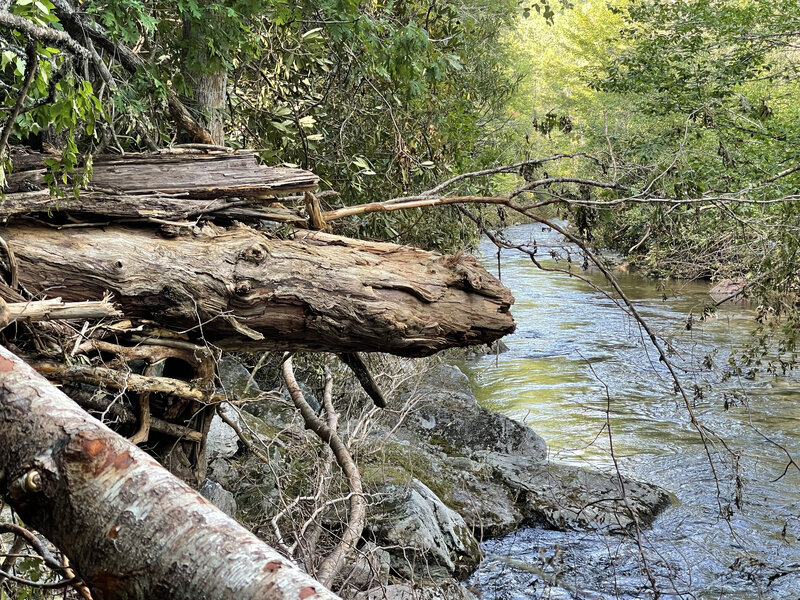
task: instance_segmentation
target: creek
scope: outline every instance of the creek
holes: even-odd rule
[[[675,349],[672,357],[698,419],[712,434],[705,445],[690,421],[686,407],[652,345],[634,321],[610,299],[579,278],[537,269],[525,254],[505,249],[500,256],[502,282],[514,291],[517,332],[505,339],[509,352],[479,358],[466,366],[479,402],[527,424],[548,442],[550,459],[612,472],[616,463],[622,475],[658,484],[674,495],[675,501],[636,542],[635,536],[612,536],[590,531],[561,532],[529,527],[482,545],[487,558],[469,582],[488,600],[524,600],[543,598],[629,599],[654,597],[652,579],[661,598],[738,599],[800,599],[800,472],[788,464],[787,454],[800,459],[800,378],[795,374],[777,378],[762,372],[729,377],[729,359],[748,345],[754,324],[752,308],[727,303],[705,320],[701,316],[711,301],[708,283],[677,281],[662,283],[632,274],[616,272],[619,283],[659,335]],[[566,255],[573,257],[572,270],[599,287],[609,289],[600,271],[580,269],[581,254],[539,224],[508,228],[505,236],[514,243],[536,244],[545,267],[570,268]],[[497,269],[497,249],[486,239],[480,248],[486,267]]]

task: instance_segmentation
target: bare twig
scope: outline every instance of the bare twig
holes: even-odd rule
[[[318,579],[325,585],[329,586],[343,566],[348,553],[355,551],[357,543],[363,531],[366,515],[366,502],[364,497],[360,474],[350,452],[336,431],[317,416],[305,399],[294,375],[291,356],[288,356],[281,366],[282,375],[293,401],[303,418],[307,428],[311,430],[330,447],[339,465],[347,478],[351,494],[350,501],[350,512],[347,525],[339,543],[322,563],[317,572]]]
[[[34,533],[18,525],[11,523],[2,523],[0,526],[0,533],[11,533],[15,535],[18,540],[24,540],[24,543],[31,547],[41,558],[46,566],[53,571],[64,574],[67,568],[56,560],[49,551]],[[49,583],[40,583],[21,578],[7,572],[0,572],[0,581],[5,578],[18,583],[35,588],[44,589],[57,589],[72,586],[78,581],[74,578],[68,578],[57,582]],[[13,552],[17,552],[22,548],[20,547]],[[14,547],[17,547],[16,542]]]
[[[512,164],[495,167],[473,172],[460,174],[449,179],[426,191],[421,195],[430,196],[437,195],[445,189],[450,186],[466,179],[473,178],[495,174],[515,172],[521,168],[528,166],[538,166],[545,163],[568,158],[586,158],[599,165],[600,161],[594,157],[584,152],[570,154],[556,154],[551,156],[517,162]]]

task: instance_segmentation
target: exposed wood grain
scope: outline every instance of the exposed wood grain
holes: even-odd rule
[[[248,152],[228,154],[192,155],[167,156],[161,155],[129,155],[125,157],[101,157],[95,160],[91,187],[96,188],[113,189],[123,193],[137,194],[142,193],[180,193],[197,198],[213,198],[264,194],[301,192],[316,189],[318,178],[310,172],[301,169],[282,167],[265,167],[258,164],[254,155]]]
[[[0,299],[0,304],[5,304],[5,308],[8,312],[8,320],[5,324],[0,320],[0,326],[5,326],[10,322],[19,319],[26,319],[34,322],[55,320],[94,319],[101,319],[111,317],[118,317],[122,315],[107,298],[101,301],[90,301],[70,303],[63,302],[61,298],[53,298],[48,300],[38,301],[6,303]]]
[[[52,215],[61,213],[76,217],[100,217],[110,219],[147,221],[157,219],[175,221],[216,216],[244,221],[267,220],[299,226],[306,226],[307,218],[290,209],[277,206],[269,206],[268,201],[261,200],[201,199],[159,195],[110,194],[106,192],[89,191],[82,193],[80,197],[67,199],[52,197],[47,189],[28,192],[7,194],[4,202],[0,206],[0,219],[6,220],[15,216],[42,214]]]
[[[121,194],[164,194],[181,195],[187,198],[219,198],[239,196],[260,196],[311,191],[317,188],[318,176],[303,169],[259,165],[254,154],[248,151],[235,152],[211,152],[207,154],[131,154],[123,156],[97,156],[93,162],[93,178],[87,190],[112,191]],[[20,162],[27,166],[29,170],[17,170],[8,176],[6,193],[14,193],[47,189],[43,179],[45,172],[43,160],[49,156],[39,155],[43,163],[38,166],[36,153],[29,152],[21,155]]]
[[[273,240],[247,227],[224,229],[208,225],[190,235],[165,240],[152,231],[120,228],[55,230],[39,226],[18,225],[0,230],[0,234],[18,255],[20,282],[30,289],[75,302],[111,291],[127,317],[153,318],[168,328],[188,330],[225,350],[287,349],[345,352],[378,351],[408,356],[424,356],[446,348],[489,343],[515,329],[509,309],[514,300],[510,293],[470,255],[445,256],[395,244],[357,241],[319,232],[300,232],[295,240]],[[262,335],[261,341],[242,334],[242,329]]]

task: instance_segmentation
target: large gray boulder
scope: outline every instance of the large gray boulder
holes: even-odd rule
[[[671,502],[670,495],[655,486],[622,478],[625,494],[623,499],[620,478],[616,475],[545,461],[545,443],[528,427],[480,407],[470,389],[467,377],[456,366],[442,365],[428,371],[415,393],[421,397],[390,439],[387,430],[374,432],[375,442],[383,444],[382,465],[364,465],[364,472],[375,486],[381,484],[375,478],[389,474],[394,482],[408,482],[412,477],[423,482],[449,507],[458,512],[480,540],[506,534],[525,522],[557,529],[598,528],[613,532],[629,531],[637,520],[640,525],[647,525]],[[388,426],[397,423],[388,418]]]
[[[501,479],[496,477],[490,466],[462,456],[449,456],[439,448],[417,439],[411,440],[398,439],[399,435],[388,437],[388,431],[380,430],[375,432],[367,443],[380,451],[368,453],[361,459],[360,466],[366,489],[381,489],[389,483],[406,488],[414,478],[419,480],[436,493],[443,503],[460,514],[479,540],[500,536],[515,530],[523,522],[523,515],[518,503],[517,492],[513,490]]]
[[[477,452],[475,458],[483,461],[493,469],[497,477],[503,480],[510,489],[515,490],[521,501],[521,509],[527,522],[561,530],[591,528],[617,533],[631,530],[637,521],[640,526],[648,526],[661,511],[672,503],[670,495],[658,486],[625,478],[612,473],[605,473],[585,468],[548,462],[541,463],[522,457],[492,452]]]
[[[436,580],[454,577],[461,578],[472,572],[482,558],[478,542],[460,514],[447,507],[438,496],[419,480],[413,479],[408,486],[388,485],[381,490],[384,500],[372,508],[366,525],[376,544],[390,551],[392,571],[408,578]]]
[[[468,378],[458,367],[451,365],[441,365],[428,372],[416,393],[422,397],[404,423],[405,428],[419,437],[441,448],[450,455],[470,456],[477,451],[489,451],[519,455],[540,461],[545,460],[547,453],[546,443],[531,428],[497,413],[492,412],[480,406],[471,390]]]

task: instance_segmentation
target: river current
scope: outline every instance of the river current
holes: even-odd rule
[[[800,378],[795,374],[776,378],[765,373],[730,376],[729,358],[745,348],[754,327],[752,308],[725,303],[711,317],[703,318],[704,308],[711,303],[707,282],[657,282],[633,274],[615,273],[622,287],[657,333],[674,348],[672,355],[699,421],[714,434],[705,445],[690,421],[687,409],[654,349],[636,323],[609,298],[579,278],[538,270],[526,255],[505,249],[500,258],[502,282],[514,292],[517,332],[505,339],[510,351],[476,360],[467,366],[479,402],[529,425],[548,442],[550,459],[612,472],[615,458],[622,475],[663,486],[676,500],[641,536],[641,548],[632,537],[603,535],[596,532],[560,532],[528,527],[483,545],[486,558],[470,582],[488,600],[531,600],[541,598],[633,599],[655,597],[653,582],[660,598],[739,599],[800,599],[800,472],[788,465],[787,453],[800,461]],[[514,243],[536,243],[545,267],[571,268],[566,256],[572,255],[572,270],[604,290],[609,288],[597,270],[581,271],[579,253],[539,224],[511,227],[505,234]],[[480,248],[486,267],[497,271],[497,249],[486,239]]]

